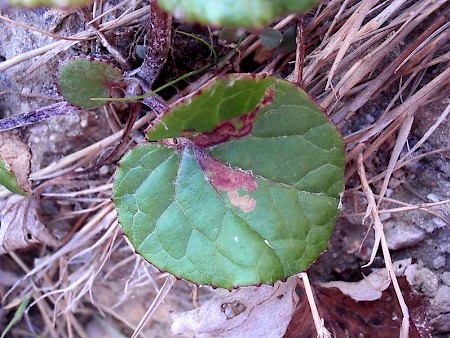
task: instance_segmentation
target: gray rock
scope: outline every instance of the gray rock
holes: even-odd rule
[[[445,285],[450,286],[450,272],[446,271],[441,274],[441,276],[440,276],[442,281]]]
[[[435,269],[439,269],[445,266],[446,261],[445,256],[441,255],[439,256],[438,256],[434,259],[433,260],[433,266]]]
[[[386,227],[385,234],[388,246],[388,248],[392,250],[396,250],[408,247],[414,246],[420,242],[425,239],[426,233],[425,231],[417,227],[408,225],[402,222],[394,221],[396,222],[390,222]]]
[[[448,313],[450,313],[450,287],[445,285],[441,285],[436,292],[434,299],[432,301],[431,311],[437,314]]]
[[[438,276],[428,269],[426,268],[421,268],[416,270],[414,277],[413,284],[414,287],[424,294],[429,297],[433,297],[436,293],[438,289],[439,284],[439,280]]]
[[[431,322],[436,332],[442,333],[450,331],[450,287],[445,285],[441,285],[437,291],[434,298],[431,303],[429,314],[432,318]]]
[[[446,314],[438,315],[438,316],[432,319],[431,320],[431,324],[433,327],[436,333],[446,333],[450,331],[450,314],[448,313]]]

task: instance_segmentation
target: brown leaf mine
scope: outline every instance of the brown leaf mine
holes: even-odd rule
[[[264,97],[260,103],[250,112],[231,120],[224,121],[218,124],[216,128],[209,132],[204,132],[193,136],[192,140],[196,145],[204,148],[222,143],[232,139],[242,138],[251,134],[257,114],[262,107],[270,103],[274,98],[275,93],[273,88],[267,89]],[[187,137],[194,134],[195,130],[184,130],[185,136]]]
[[[255,178],[249,174],[232,168],[221,163],[211,158],[203,156],[199,156],[199,161],[211,184],[218,190],[227,192],[230,200],[231,204],[245,212],[250,212],[255,210],[257,201],[249,195],[240,195],[239,190],[242,189],[245,191],[253,191],[257,189],[258,185]]]

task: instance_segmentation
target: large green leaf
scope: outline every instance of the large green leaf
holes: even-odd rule
[[[103,106],[107,102],[101,101],[94,101],[90,98],[106,98],[111,97],[114,87],[119,87],[120,83],[123,79],[122,71],[114,67],[110,64],[104,61],[100,60],[89,59],[78,57],[65,62],[61,65],[59,70],[58,87],[59,92],[67,101],[76,106],[86,109],[94,109]]]
[[[140,255],[159,268],[199,284],[213,285],[225,288],[262,283],[272,283],[302,271],[324,250],[338,214],[339,197],[343,189],[344,151],[342,138],[317,105],[302,91],[290,83],[272,78],[253,80],[249,77],[237,76],[228,79],[219,79],[209,84],[196,95],[177,105],[158,124],[147,131],[149,140],[182,135],[187,129],[190,137],[139,145],[125,155],[115,177],[113,198],[124,232]],[[253,103],[243,104],[241,98],[232,104],[228,97],[239,94],[243,87],[246,91],[244,98]],[[198,129],[193,121],[202,121]],[[213,119],[218,126],[209,127]],[[228,86],[221,85],[220,81],[227,81]],[[212,99],[212,91],[218,99]],[[195,116],[189,121],[188,116]]]
[[[171,12],[178,18],[188,21],[193,21],[213,25],[243,27],[255,27],[268,24],[280,15],[288,13],[297,13],[309,10],[318,1],[314,0],[213,0],[158,0],[160,7]]]

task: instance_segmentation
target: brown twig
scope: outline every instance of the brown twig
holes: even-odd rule
[[[294,73],[294,82],[303,88],[303,72],[305,53],[304,48],[305,50],[304,41],[304,26],[303,17],[299,16],[297,19],[296,49],[296,53]]]
[[[160,8],[155,0],[151,0],[150,5],[150,16],[147,23],[148,47],[144,61],[138,74],[146,83],[151,88],[161,71],[163,66],[166,62],[170,46],[171,38],[172,16],[166,12],[160,9]]]

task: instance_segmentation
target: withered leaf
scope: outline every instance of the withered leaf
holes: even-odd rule
[[[286,282],[278,282],[273,286],[265,285],[258,287],[245,287],[216,296],[204,304],[198,309],[182,313],[173,313],[173,319],[172,330],[174,334],[189,333],[193,332],[196,337],[277,337],[281,337],[286,330],[287,326],[291,319],[298,299],[295,293],[295,289],[297,277],[292,277]]]
[[[333,337],[399,337],[402,315],[392,284],[383,291],[380,298],[372,301],[356,301],[336,288],[326,288],[317,284],[312,286],[318,310],[325,323],[325,327],[330,331]],[[413,290],[404,277],[400,277],[399,282],[401,290],[409,309],[410,315],[410,337],[431,337],[428,321],[425,315],[428,304],[426,298]],[[316,337],[317,335],[311,313],[302,282],[300,280],[296,291],[300,299],[295,312],[284,337],[291,338]]]
[[[28,198],[17,195],[12,195],[5,200],[0,200],[0,254],[2,254],[20,249],[25,249],[37,244],[45,244],[51,246],[58,246],[58,240],[44,224],[40,221],[36,211],[36,199],[32,197]]]

